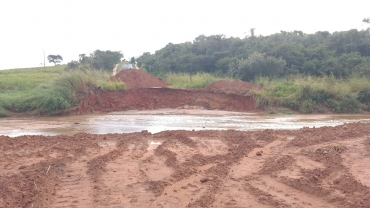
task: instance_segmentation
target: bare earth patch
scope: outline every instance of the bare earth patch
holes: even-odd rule
[[[82,133],[71,136],[24,136],[12,138],[0,135],[0,207],[169,207],[358,207],[370,207],[370,124],[353,123],[335,127],[307,128],[296,130],[268,130],[243,132],[230,130],[224,131],[168,131],[152,134],[145,131],[138,133],[97,135]]]

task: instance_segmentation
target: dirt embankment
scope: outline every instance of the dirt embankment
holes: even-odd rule
[[[307,207],[370,207],[370,124],[353,123],[335,127],[307,128],[293,131],[283,130],[271,130],[244,132],[230,130],[226,131],[167,131],[156,134],[146,132],[126,134],[91,135],[83,133],[72,136],[25,136],[14,138],[0,136],[0,166],[0,207],[135,207]]]
[[[180,108],[186,106],[194,106],[206,109],[213,109],[244,112],[249,111],[259,111],[255,106],[255,102],[252,94],[253,90],[258,89],[258,86],[251,83],[244,82],[239,80],[222,80],[211,84],[201,89],[177,89],[167,88],[168,84],[164,81],[143,71],[134,69],[121,70],[116,76],[110,79],[114,81],[117,80],[125,82],[128,89],[124,91],[120,91],[100,92],[88,95],[83,98],[78,107],[70,112],[70,114],[81,114],[95,112],[103,112],[129,110],[158,109],[161,108]]]
[[[232,94],[216,93],[201,91],[161,88],[147,88],[145,89],[131,89],[122,91],[104,92],[88,95],[81,101],[78,108],[75,112],[71,112],[70,114],[109,111],[116,111],[140,109],[178,108],[186,105],[191,106],[200,106],[206,109],[214,109],[234,111],[259,111],[255,107],[253,96],[244,96]]]

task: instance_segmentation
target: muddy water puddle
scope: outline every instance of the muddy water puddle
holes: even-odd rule
[[[62,134],[71,135],[82,132],[97,134],[120,133],[124,133],[139,132],[145,130],[154,133],[166,130],[221,130],[232,129],[245,131],[249,130],[270,129],[298,129],[304,127],[310,127],[335,126],[345,123],[356,122],[370,122],[370,114],[358,114],[302,115],[282,115],[280,114],[270,115],[258,113],[243,113],[223,111],[171,109],[160,109],[162,110],[138,111],[129,111],[78,116],[58,117],[13,118],[4,118],[0,119],[0,135],[5,135],[13,137],[24,135],[57,135]]]

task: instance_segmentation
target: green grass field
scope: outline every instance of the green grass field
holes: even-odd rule
[[[36,87],[43,83],[47,82],[53,78],[59,75],[64,69],[66,65],[60,65],[51,67],[26,68],[20,69],[0,70],[0,93],[12,91],[19,91],[28,90]]]
[[[48,82],[62,73],[66,65],[59,65],[57,66],[48,67],[26,68],[18,69],[0,70],[0,117],[6,116],[5,108],[9,107],[18,102],[24,97],[30,94],[30,92],[36,88],[40,85]]]
[[[124,83],[113,83],[107,80],[111,76],[111,72],[103,71],[88,70],[82,71],[79,70],[67,72],[64,71],[65,66],[61,66],[23,69],[13,69],[0,71],[0,117],[6,116],[6,109],[17,112],[27,112],[33,114],[45,114],[49,115],[66,110],[78,104],[79,99],[97,86],[101,86],[103,90],[121,90],[125,88]]]

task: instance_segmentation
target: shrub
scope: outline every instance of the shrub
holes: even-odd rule
[[[368,105],[370,101],[370,83],[368,78],[353,76],[347,79],[338,79],[333,76],[315,77],[290,76],[282,79],[274,79],[260,78],[256,79],[256,83],[265,88],[257,94],[258,107],[265,106],[280,106],[287,107],[291,109],[298,109],[301,113],[320,112],[325,112],[328,108],[337,113],[354,113],[359,111],[360,107],[360,101],[364,104]],[[361,107],[361,109],[366,109],[366,107]]]
[[[311,99],[317,103],[324,103],[329,99],[332,97],[329,93],[322,89],[320,89],[318,90],[313,92],[311,96]]]
[[[360,104],[359,102],[354,95],[349,94],[345,96],[340,100],[340,112],[353,113],[358,113],[359,111]]]
[[[296,99],[295,97],[291,96],[290,97],[282,98],[279,103],[279,105],[295,110],[299,108],[300,104]]]
[[[353,95],[347,94],[349,95],[346,95],[340,99],[329,99],[326,104],[335,112],[338,113],[356,113],[359,111],[360,105],[359,101],[358,101],[354,95]]]
[[[357,99],[361,102],[363,103],[368,102],[370,101],[370,88],[364,88],[366,89],[362,89],[358,94],[358,95]]]
[[[297,99],[303,101],[311,99],[313,92],[313,90],[311,86],[309,85],[305,85],[301,86],[296,95]]]
[[[7,115],[3,107],[0,106],[0,117],[6,117]]]
[[[299,111],[302,113],[308,114],[309,113],[313,113],[315,110],[314,104],[316,104],[311,100],[304,100],[301,104],[299,108]]]

